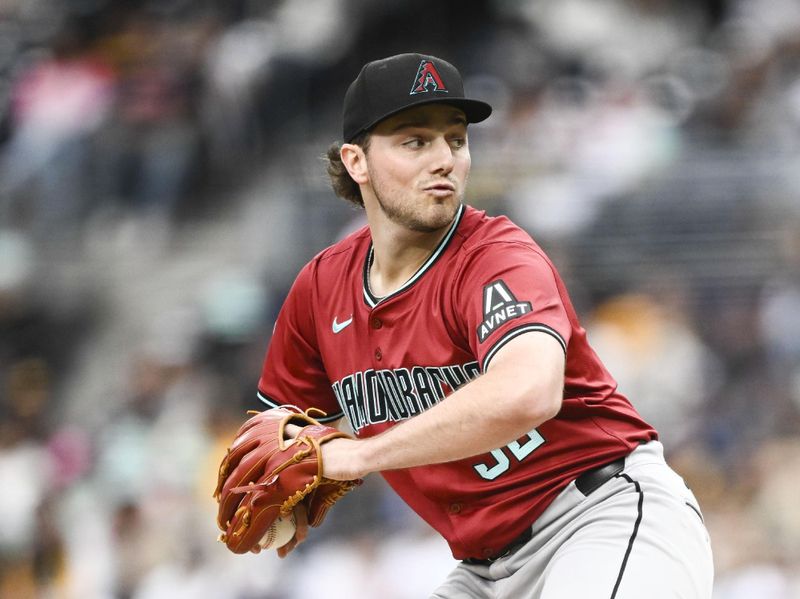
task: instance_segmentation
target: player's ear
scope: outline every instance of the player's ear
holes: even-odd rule
[[[354,182],[360,185],[368,182],[368,173],[365,150],[360,145],[352,144],[342,144],[340,151],[341,160]]]

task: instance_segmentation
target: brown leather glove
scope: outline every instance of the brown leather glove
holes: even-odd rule
[[[253,416],[241,427],[220,466],[217,485],[214,495],[219,504],[217,522],[222,532],[220,539],[233,553],[259,552],[261,540],[277,517],[287,517],[299,502],[304,502],[307,509],[309,524],[314,527],[319,526],[333,503],[363,481],[336,481],[322,476],[323,467],[320,446],[329,440],[350,435],[323,424],[292,406],[265,410]],[[303,427],[293,440],[284,438],[287,423]]]

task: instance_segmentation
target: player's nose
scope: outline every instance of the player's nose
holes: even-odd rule
[[[455,150],[447,140],[443,137],[437,137],[431,145],[431,170],[435,173],[448,174],[453,170],[455,163]]]

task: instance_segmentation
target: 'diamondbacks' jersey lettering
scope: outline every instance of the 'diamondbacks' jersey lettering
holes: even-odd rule
[[[448,394],[478,376],[481,371],[477,361],[463,364],[437,367],[432,366],[381,370],[377,371],[372,369],[351,374],[332,384],[332,388],[344,415],[346,416],[353,430],[357,432],[366,426],[389,421],[398,421],[406,419],[428,409],[440,401]]]

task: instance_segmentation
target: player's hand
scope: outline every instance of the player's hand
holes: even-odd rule
[[[290,542],[283,546],[277,549],[277,555],[281,558],[285,557],[307,538],[309,529],[306,506],[301,502],[295,507],[294,512],[296,530],[294,536]]]
[[[361,457],[365,441],[343,438],[331,440],[322,447],[323,467],[323,476],[335,480],[343,481],[360,479],[370,472],[366,467]]]
[[[353,439],[341,438],[329,441],[322,446],[323,476],[333,480],[348,481],[362,478],[369,472],[361,465],[360,455],[363,441]],[[289,423],[285,428],[285,437],[290,438],[296,437],[302,429],[298,426]]]

